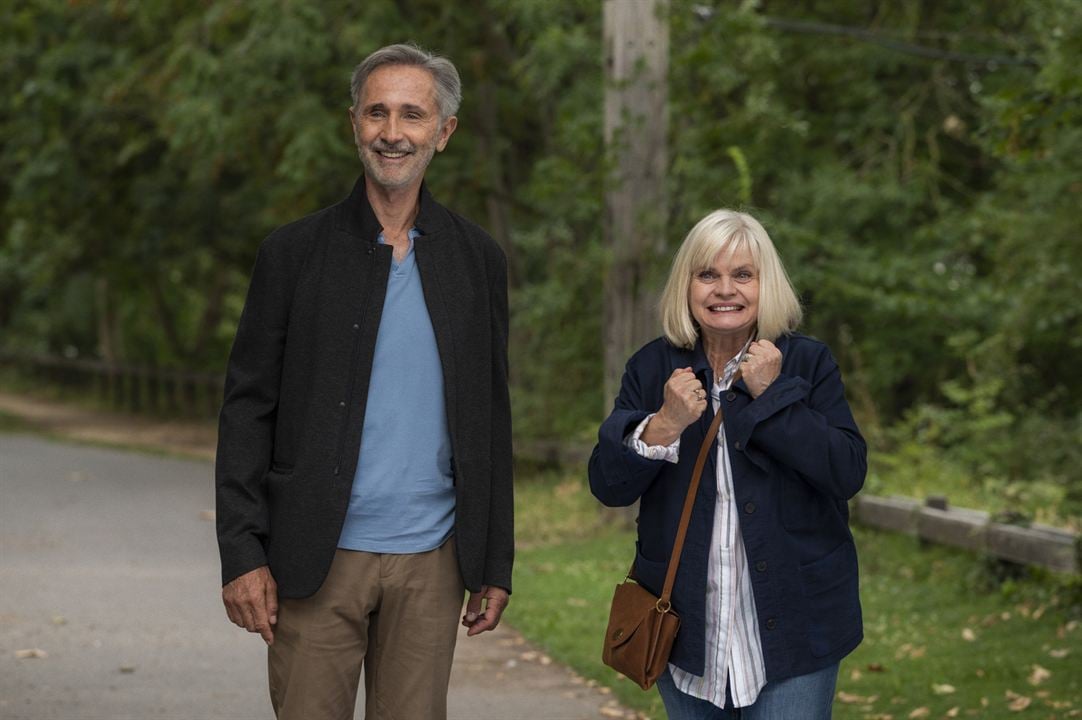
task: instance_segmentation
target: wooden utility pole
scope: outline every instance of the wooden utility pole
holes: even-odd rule
[[[605,196],[604,241],[610,255],[605,275],[603,320],[605,413],[610,409],[628,356],[646,341],[659,334],[656,310],[657,289],[650,281],[663,275],[656,266],[663,261],[667,215],[665,180],[667,170],[668,98],[667,78],[669,53],[668,0],[603,0],[603,34],[605,59],[605,103],[604,134],[610,171]]]

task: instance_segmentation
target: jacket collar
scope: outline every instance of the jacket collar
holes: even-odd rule
[[[373,243],[382,231],[382,227],[369,202],[365,188],[365,181],[363,173],[355,183],[350,195],[338,205],[336,224],[339,230]],[[426,184],[422,183],[420,191],[420,207],[414,226],[425,235],[433,235],[452,226],[449,212],[433,199]]]

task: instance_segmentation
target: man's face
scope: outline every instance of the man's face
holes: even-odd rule
[[[386,189],[406,188],[420,181],[435,152],[443,150],[457,124],[457,119],[453,116],[441,122],[436,96],[436,86],[432,74],[420,67],[391,65],[378,68],[368,77],[361,90],[357,104],[350,112],[357,148],[368,179]]]

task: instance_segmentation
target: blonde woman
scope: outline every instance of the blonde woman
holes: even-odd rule
[[[588,468],[592,491],[607,506],[625,506],[640,501],[635,575],[648,590],[660,594],[696,455],[715,413],[724,414],[698,490],[671,599],[682,623],[665,672],[657,683],[670,719],[817,720],[829,719],[839,663],[863,639],[856,552],[848,523],[847,501],[861,489],[866,471],[866,447],[846,400],[838,366],[825,344],[796,332],[803,312],[769,235],[756,219],[744,213],[721,209],[706,216],[689,232],[676,255],[661,302],[662,334],[630,357],[614,409],[602,425]]]

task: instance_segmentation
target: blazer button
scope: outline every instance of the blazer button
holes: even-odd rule
[[[739,441],[735,441],[737,442],[734,442],[734,448],[737,450],[741,450],[743,444]]]
[[[765,572],[768,566],[766,561],[760,561],[756,562],[756,570],[759,572]]]
[[[352,325],[352,329],[354,330],[358,330],[359,328],[359,324],[355,323]]]
[[[345,401],[341,401],[338,403],[339,407],[345,407],[346,404]]]
[[[747,514],[752,514],[756,511],[756,506],[754,502],[749,502],[744,505],[744,509]]]
[[[728,392],[726,396],[726,399],[731,402],[735,400],[736,396],[735,392]]]
[[[771,618],[766,621],[766,626],[768,630],[774,630],[777,624],[775,618]]]

